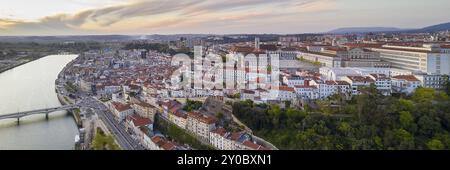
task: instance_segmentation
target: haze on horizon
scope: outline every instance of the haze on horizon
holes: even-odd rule
[[[375,26],[409,28],[418,28],[450,21],[450,0],[435,0],[431,1],[421,0],[288,0],[148,0],[38,0],[31,1],[27,0],[0,0],[0,36],[17,35],[69,35],[92,34],[181,34],[185,33],[204,34],[270,33],[288,34],[293,33],[324,32],[341,27],[368,27]]]

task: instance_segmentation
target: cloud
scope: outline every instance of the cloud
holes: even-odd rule
[[[332,0],[234,0],[216,0],[212,1],[198,0],[185,0],[181,1],[169,0],[132,0],[125,3],[94,9],[89,9],[73,14],[61,14],[45,17],[35,22],[0,19],[0,25],[5,31],[0,32],[0,35],[11,34],[21,35],[74,34],[92,34],[115,33],[131,33],[140,32],[144,33],[147,31],[158,32],[175,31],[180,32],[201,26],[207,27],[198,31],[200,31],[210,28],[219,29],[218,26],[228,23],[257,24],[259,20],[272,19],[273,24],[277,24],[277,18],[286,19],[295,19],[300,17],[300,13],[320,11],[320,10],[329,9]],[[180,28],[174,27],[175,26],[180,26]]]

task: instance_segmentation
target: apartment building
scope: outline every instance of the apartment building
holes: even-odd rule
[[[393,68],[408,70],[414,72],[421,72],[431,74],[450,74],[450,53],[443,53],[439,45],[424,45],[420,47],[404,46],[383,45],[382,47],[378,48],[371,48],[371,50],[379,52],[382,60],[386,61],[391,63]]]
[[[352,95],[356,95],[361,94],[361,91],[360,91],[362,87],[366,87],[370,86],[370,85],[375,83],[375,80],[367,76],[347,76],[342,79],[347,82],[351,85],[351,91]]]
[[[421,83],[419,79],[412,75],[400,75],[392,77],[392,88],[394,92],[410,94],[416,90],[414,89],[416,89],[421,86]]]
[[[384,74],[369,74],[368,76],[374,80],[375,80],[375,84],[378,91],[383,95],[387,96],[391,95],[392,89],[391,82],[391,78]]]
[[[209,115],[203,114],[199,112],[193,111],[195,112],[188,112],[187,115],[187,120],[186,129],[191,132],[206,140],[209,139],[210,131],[214,130],[216,121],[215,118]]]

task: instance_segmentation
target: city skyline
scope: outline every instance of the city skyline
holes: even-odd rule
[[[93,34],[219,34],[264,33],[277,33],[281,34],[300,33],[312,33],[325,32],[342,27],[370,27],[374,26],[408,28],[419,28],[448,21],[450,1],[438,0],[432,2],[399,0],[394,2],[385,0],[377,1],[337,0],[283,0],[273,1],[269,0],[217,1],[189,0],[180,2],[167,0],[107,0],[103,1],[69,0],[54,1],[46,0],[27,2],[20,0],[9,2],[0,0],[0,36],[19,35],[70,35]]]

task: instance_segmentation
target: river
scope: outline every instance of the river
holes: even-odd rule
[[[68,63],[77,57],[76,55],[50,55],[4,72],[0,74],[0,114],[4,114],[61,106],[55,92],[55,81],[59,73],[64,67]],[[12,119],[0,120],[0,150],[67,150],[74,149],[74,137],[78,132],[77,127],[71,115],[65,111],[50,114],[47,121],[44,115],[35,115],[21,118],[19,126],[16,119]]]

